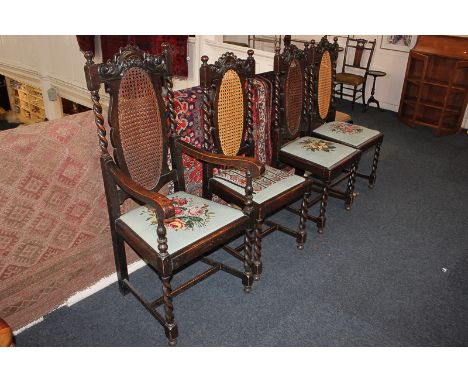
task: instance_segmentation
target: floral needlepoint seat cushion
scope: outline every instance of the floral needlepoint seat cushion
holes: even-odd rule
[[[314,163],[329,169],[348,156],[355,153],[357,150],[351,147],[334,142],[325,140],[320,138],[305,136],[296,139],[288,143],[281,148],[282,152],[287,153]]]
[[[256,178],[253,178],[253,201],[258,204],[260,204],[284,192],[305,181],[305,178],[265,165],[265,170],[264,174]],[[228,170],[220,171],[214,176],[213,180],[227,186],[238,193],[244,195],[245,191],[245,185],[246,181],[245,176],[245,172],[234,169],[230,169]]]
[[[333,122],[326,123],[314,130],[315,134],[341,142],[356,148],[366,142],[370,139],[380,134],[379,131],[370,129],[363,126],[335,121]]]
[[[166,220],[165,224],[167,233],[168,254],[172,254],[206,236],[224,227],[237,220],[245,217],[242,211],[223,205],[181,191],[167,196],[168,198],[172,199],[175,209],[175,218]],[[157,232],[157,219],[155,211],[147,206],[141,206],[130,211],[122,215],[118,220],[119,223],[124,223],[151,246],[156,252],[158,251]]]

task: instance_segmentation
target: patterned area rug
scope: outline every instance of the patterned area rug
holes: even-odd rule
[[[44,315],[60,305],[75,293],[88,287],[114,271],[113,259],[107,212],[99,162],[98,141],[91,111],[57,120],[0,132],[0,162],[2,166],[0,173],[0,315],[15,330]]]
[[[253,102],[254,106],[253,115],[253,133],[255,144],[255,157],[263,163],[267,164],[271,164],[272,158],[272,141],[270,133],[271,127],[272,99],[272,84],[269,78],[258,75],[253,82]],[[190,143],[196,147],[203,148],[204,142],[203,127],[203,95],[201,87],[193,87],[193,88],[181,90],[174,92],[177,128],[177,134],[185,141]],[[183,154],[183,161],[185,172],[185,179],[187,192],[197,195],[201,195],[202,167],[201,163],[188,155]],[[212,146],[212,141],[208,143]]]
[[[0,317],[7,321],[15,331],[55,309],[76,293],[89,287],[114,272],[114,264],[106,204],[99,161],[99,147],[93,115],[91,111],[47,122],[17,128],[0,132],[0,260]],[[202,103],[201,91],[198,87],[175,92],[178,134],[186,141],[198,147],[203,146]],[[271,144],[269,135],[271,120],[271,85],[267,80],[259,78],[255,82],[255,105],[262,104],[262,108],[254,110],[254,137],[257,142],[256,157],[267,164],[271,162]],[[184,162],[187,192],[198,195],[201,191],[202,172],[200,163],[184,154]],[[136,255],[127,247],[130,262],[137,259]]]

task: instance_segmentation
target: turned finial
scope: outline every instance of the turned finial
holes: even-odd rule
[[[207,63],[209,59],[209,57],[205,55],[204,54],[201,58],[201,60],[203,65],[207,65]]]
[[[84,54],[84,55],[86,59],[86,65],[90,65],[94,64],[93,57],[94,59],[94,52],[90,51],[86,51]]]

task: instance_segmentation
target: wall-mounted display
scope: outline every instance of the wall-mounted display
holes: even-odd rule
[[[414,46],[416,42],[416,37],[418,36],[412,35],[383,35],[381,41],[381,46],[380,44],[381,49],[385,49],[405,52],[409,52]]]

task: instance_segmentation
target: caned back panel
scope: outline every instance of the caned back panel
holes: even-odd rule
[[[131,178],[147,189],[152,189],[157,185],[162,169],[164,152],[162,123],[157,100],[153,85],[149,76],[142,68],[134,67],[125,72],[120,84],[118,102],[118,113],[119,133],[123,156]]]
[[[226,155],[232,156],[237,155],[241,146],[243,136],[245,116],[244,113],[244,103],[242,83],[239,76],[235,70],[229,69],[223,76],[219,89],[217,108],[217,119],[218,135],[222,151]]]
[[[301,65],[297,59],[293,59],[290,64],[287,73],[284,92],[285,102],[285,113],[287,125],[289,132],[292,136],[296,135],[299,129],[302,111],[304,90],[304,83]]]
[[[329,111],[332,93],[332,63],[329,51],[325,51],[322,56],[319,69],[318,82],[317,92],[318,92],[317,100],[318,104],[318,109],[320,118],[324,120],[327,116]]]

